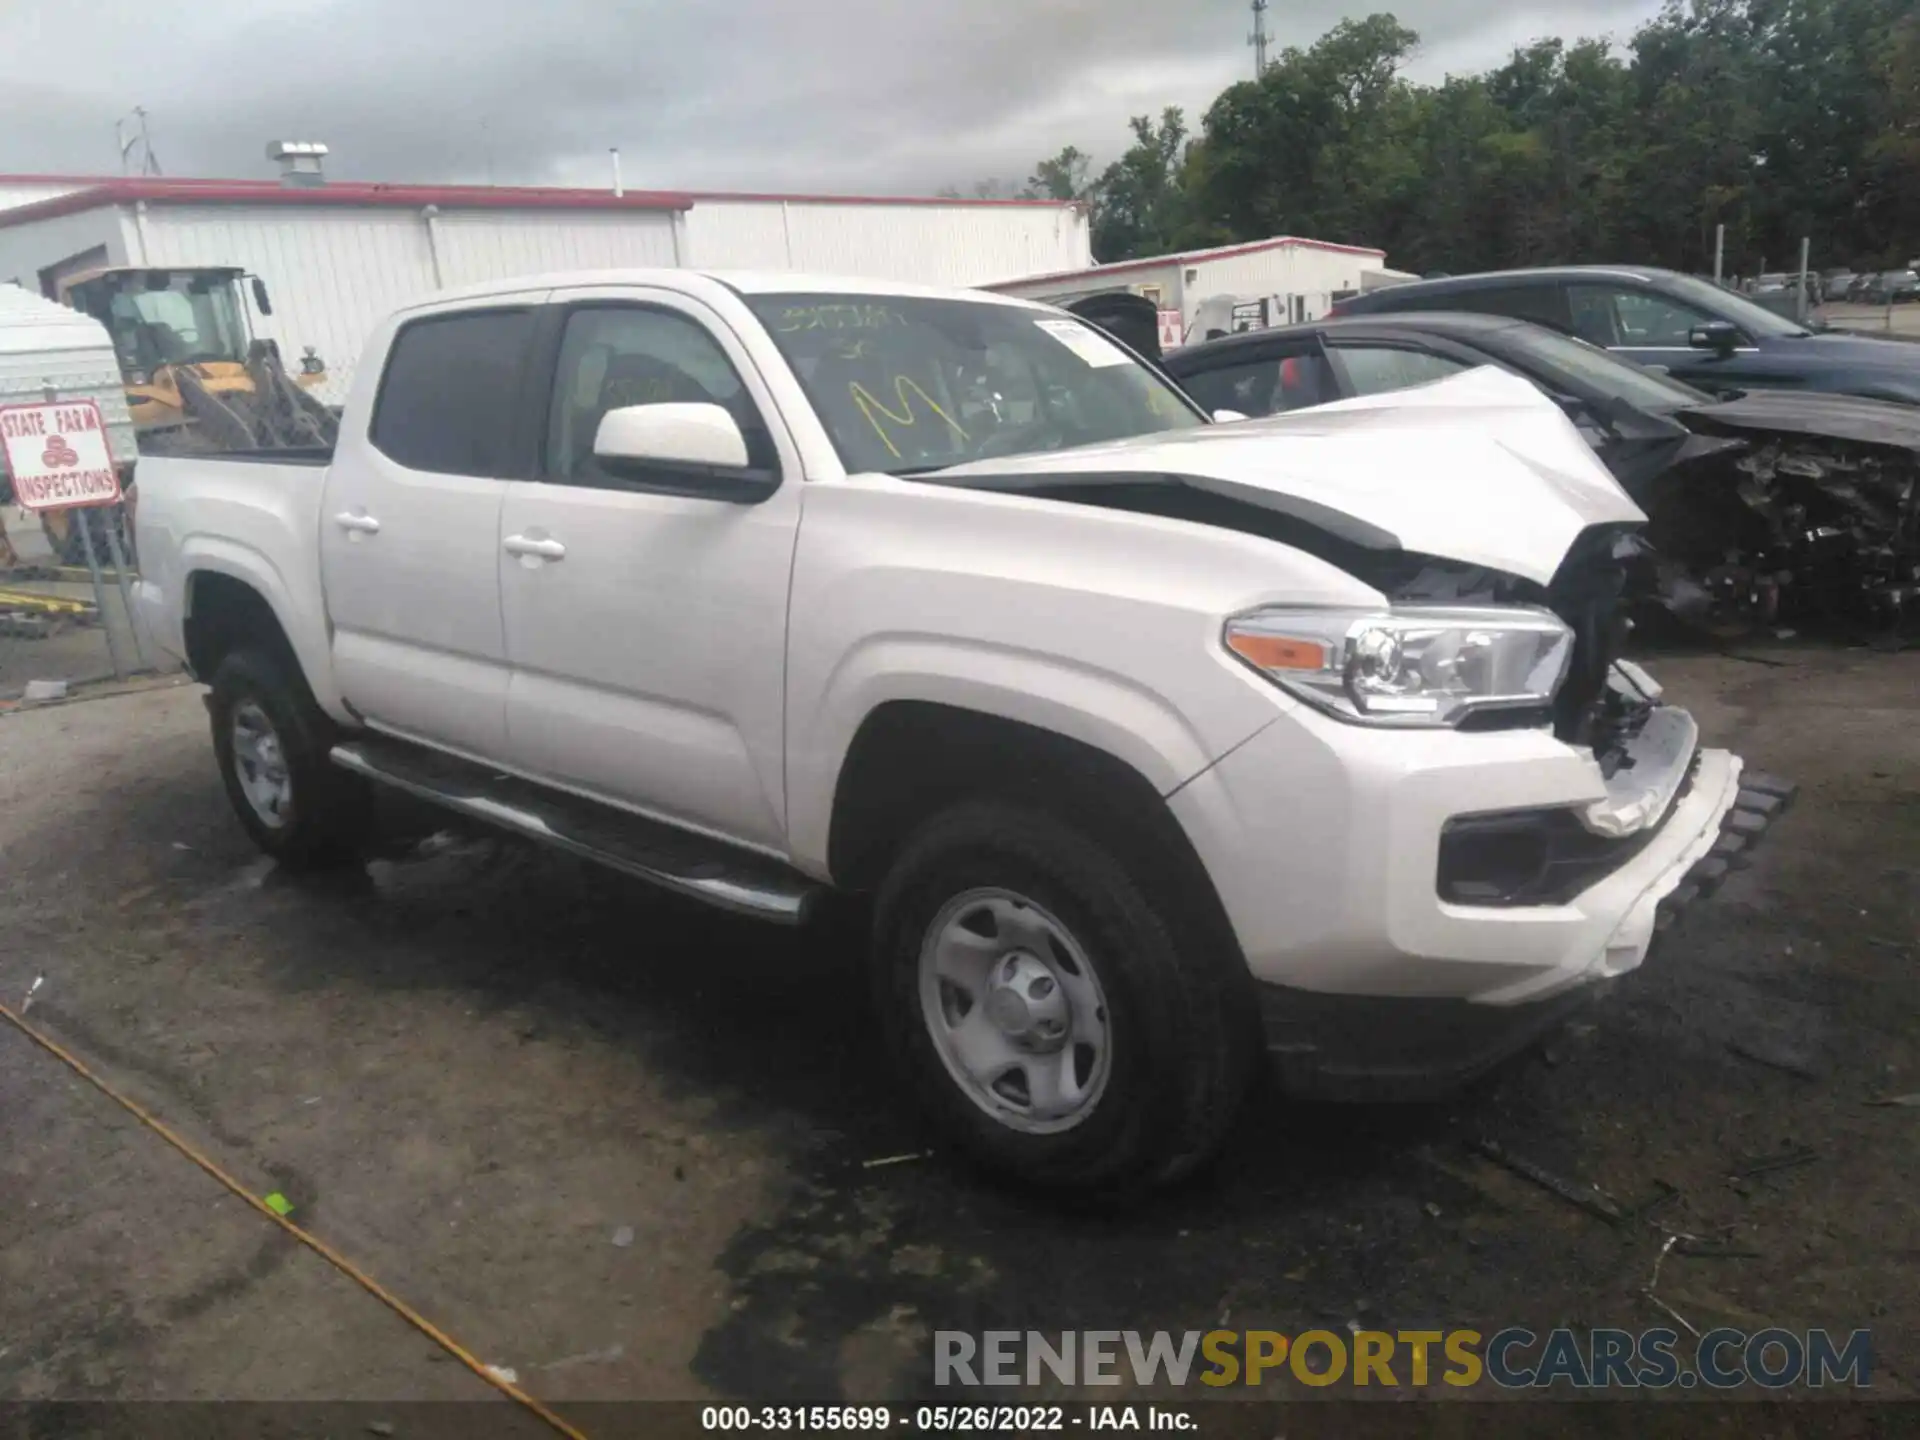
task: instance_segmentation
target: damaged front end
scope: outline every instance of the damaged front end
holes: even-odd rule
[[[1910,633],[1920,619],[1920,434],[1910,444],[1867,434],[1821,434],[1748,420],[1737,402],[1686,414],[1688,426],[1728,442],[1704,455],[1682,460],[1647,484],[1640,496],[1659,555],[1651,581],[1662,605],[1690,623],[1722,638],[1735,638],[1763,625],[1793,623],[1837,627],[1876,634]],[[1842,410],[1829,429],[1859,430],[1841,423]]]
[[[1638,665],[1621,657],[1635,578],[1647,563],[1647,548],[1630,526],[1597,527],[1581,536],[1545,587],[1504,573],[1427,556],[1348,553],[1342,561],[1396,602],[1530,604],[1548,607],[1575,632],[1573,656],[1550,717],[1557,739],[1591,752],[1606,786],[1606,796],[1583,807],[1467,816],[1451,822],[1442,842],[1437,886],[1441,898],[1455,904],[1498,908],[1563,904],[1631,860],[1653,840],[1692,785],[1699,760],[1699,727],[1686,710],[1664,703],[1662,688]],[[1769,775],[1742,774],[1737,798],[1714,842],[1661,903],[1656,925],[1662,929],[1682,907],[1715,889],[1791,802],[1794,786]]]

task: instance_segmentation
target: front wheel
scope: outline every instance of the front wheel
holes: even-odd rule
[[[975,1159],[1003,1174],[1051,1188],[1119,1192],[1170,1179],[1205,1161],[1217,1148],[1249,1084],[1255,1047],[1245,1007],[1236,1003],[1236,957],[1211,944],[1163,883],[1080,830],[1047,814],[1006,803],[968,802],[931,819],[910,839],[883,885],[876,907],[873,973],[881,1020],[894,1056],[931,1116]]]

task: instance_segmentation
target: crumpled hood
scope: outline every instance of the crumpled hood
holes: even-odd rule
[[[1104,444],[971,462],[916,478],[926,482],[1040,494],[1084,484],[1170,480],[1300,518],[1339,537],[1372,548],[1409,550],[1495,569],[1546,584],[1580,533],[1595,525],[1644,523],[1645,516],[1607,471],[1560,409],[1529,382],[1497,368],[1483,367],[1428,385],[1252,420],[1148,435]]]
[[[1693,408],[1680,413],[1691,427],[1724,433],[1794,435],[1897,446],[1920,454],[1920,407],[1843,395],[1755,389],[1735,398]]]

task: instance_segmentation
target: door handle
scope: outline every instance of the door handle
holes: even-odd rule
[[[555,561],[563,559],[567,553],[564,544],[551,538],[537,538],[525,535],[515,535],[506,538],[502,545],[507,553],[523,557],[534,557]]]
[[[349,532],[371,534],[378,533],[381,527],[377,519],[362,512],[342,512],[333,517],[336,524],[342,529]]]

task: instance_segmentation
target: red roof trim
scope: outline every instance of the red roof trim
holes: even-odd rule
[[[0,185],[71,184],[78,189],[0,213],[0,225],[141,199],[161,203],[183,200],[206,203],[409,205],[438,204],[474,208],[684,209],[702,200],[769,203],[1079,209],[1079,202],[1031,199],[974,199],[925,196],[845,195],[814,193],[695,191],[630,191],[617,198],[608,190],[573,187],[511,187],[468,185],[416,185],[337,181],[315,187],[294,187],[267,180],[0,174]]]
[[[1055,209],[1079,209],[1083,202],[1046,199],[1007,198],[973,198],[926,196],[760,193],[754,192],[717,192],[695,191],[689,193],[695,203],[705,200],[775,203],[856,205],[949,206],[972,208],[1001,207]]]
[[[978,288],[1000,290],[1010,287],[1109,275],[1177,265],[1231,258],[1291,246],[1339,253],[1383,257],[1386,251],[1370,247],[1360,247],[1300,237],[1284,236],[1241,245],[1176,253],[1097,266],[1087,270],[1064,271],[991,284]]]
[[[610,191],[530,187],[436,186],[335,183],[307,188],[270,182],[143,179],[115,180],[0,212],[0,227],[138,201],[161,203],[411,207],[431,205],[470,209],[525,209],[683,211],[691,207],[692,197],[678,192],[629,191],[617,197]]]

